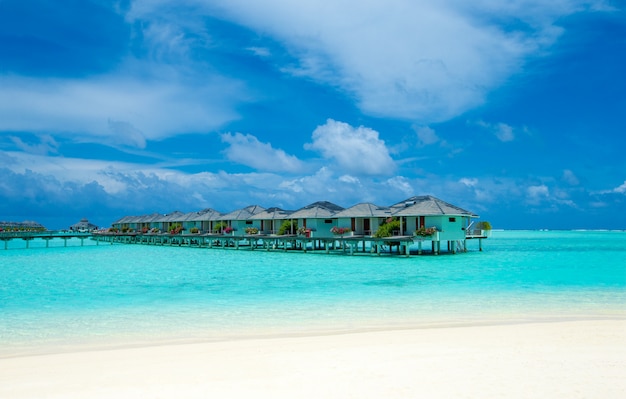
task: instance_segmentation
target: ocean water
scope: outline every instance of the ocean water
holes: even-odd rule
[[[479,253],[477,241],[470,242],[468,253],[404,257],[331,255],[320,253],[281,252],[132,245],[95,245],[91,242],[52,240],[48,249],[43,242],[31,241],[29,250],[14,240],[8,250],[0,249],[0,356],[71,350],[82,347],[101,347],[232,339],[248,337],[289,335],[382,329],[581,318],[626,318],[626,231],[494,231],[492,237],[483,241],[483,251]]]

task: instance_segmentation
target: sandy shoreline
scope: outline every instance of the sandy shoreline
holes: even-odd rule
[[[417,329],[243,340],[88,351],[0,359],[0,398],[154,398],[258,397],[373,398],[441,397],[574,398],[626,398],[626,320],[581,320],[575,321]]]

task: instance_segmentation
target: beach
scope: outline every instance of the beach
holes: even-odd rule
[[[280,398],[398,398],[417,397],[440,398],[458,397],[478,398],[621,398],[626,397],[626,319],[585,320],[514,324],[459,326],[345,333],[341,334],[290,336],[107,349],[97,349],[0,359],[0,398],[149,398],[265,397]]]

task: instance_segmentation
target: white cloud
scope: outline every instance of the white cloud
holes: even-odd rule
[[[288,155],[282,150],[273,148],[270,143],[261,143],[255,136],[238,133],[232,134],[228,133],[221,136],[223,142],[229,144],[228,148],[223,151],[229,160],[263,171],[280,171],[289,173],[293,173],[301,170],[303,166],[302,162],[294,156]]]
[[[566,0],[545,2],[534,0],[520,0],[509,2],[490,0],[469,3],[456,0],[429,1],[391,0],[386,2],[339,0],[321,2],[317,0],[288,1],[284,0],[267,0],[263,1],[233,0],[218,3],[187,0],[187,4],[197,6],[207,14],[225,18],[282,41],[299,62],[295,65],[285,65],[282,70],[298,76],[308,76],[320,82],[333,85],[355,96],[361,109],[370,114],[405,118],[425,123],[446,120],[482,103],[487,93],[498,86],[513,74],[519,72],[526,59],[537,55],[554,43],[563,30],[556,25],[558,19],[603,1]],[[511,29],[510,20],[519,21],[519,29]]]
[[[415,130],[418,140],[418,146],[423,147],[421,146],[425,146],[432,145],[438,143],[440,139],[432,128],[424,126],[416,127]]]
[[[612,190],[613,192],[618,193],[622,193],[622,194],[626,193],[626,181],[624,181],[624,183],[617,187]]]
[[[20,137],[12,136],[10,138],[12,142],[16,145],[16,147],[27,153],[41,155],[52,154],[56,154],[58,151],[58,144],[51,135],[45,134],[38,137],[40,143],[34,144],[30,144],[23,141]]]
[[[538,204],[542,201],[549,198],[549,189],[546,185],[542,184],[543,185],[534,185],[527,187],[526,191],[527,197],[527,202],[531,204]]]
[[[142,78],[123,73],[119,75],[95,77],[85,80],[59,79],[38,79],[0,76],[0,105],[0,130],[11,131],[52,132],[67,135],[81,142],[95,141],[115,146],[119,145],[144,148],[147,140],[155,140],[190,132],[207,132],[238,117],[231,107],[242,94],[238,83],[217,77],[205,77],[202,82],[192,81],[183,83],[175,79],[165,81],[150,77]]]
[[[395,165],[383,140],[379,139],[379,135],[377,131],[362,126],[355,128],[346,123],[328,119],[325,125],[318,126],[312,134],[313,143],[304,145],[306,149],[319,151],[323,157],[334,161],[342,171],[358,175],[389,175],[395,171]]]
[[[458,181],[462,184],[468,187],[475,187],[478,183],[478,179],[474,178],[462,178]]]
[[[579,185],[579,180],[575,174],[574,174],[571,170],[567,169],[563,171],[562,180],[569,184],[570,185],[575,186]]]
[[[259,57],[266,58],[264,57],[268,57],[272,54],[271,53],[269,49],[265,47],[248,47],[247,50]]]
[[[513,132],[513,128],[509,125],[503,123],[499,123],[496,128],[495,134],[498,139],[503,142],[509,142],[514,140],[515,136]]]
[[[504,142],[511,142],[516,138],[513,126],[503,123],[491,123],[481,120],[474,123],[477,125],[491,132],[499,141]],[[525,127],[523,131],[528,131]]]

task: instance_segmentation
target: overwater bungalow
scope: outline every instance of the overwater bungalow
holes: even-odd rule
[[[370,203],[361,203],[336,213],[334,216],[337,220],[338,227],[349,227],[354,235],[370,236],[377,231],[380,225],[392,216],[390,207],[381,206]]]
[[[264,212],[266,209],[258,205],[251,205],[244,208],[236,210],[220,216],[215,220],[231,228],[234,233],[242,235],[245,233],[245,229],[249,227],[255,227],[259,228],[259,224],[254,222],[253,217],[258,214]],[[215,231],[215,227],[213,229],[209,231]],[[222,231],[224,229],[218,229]]]
[[[89,232],[94,231],[98,229],[98,226],[95,225],[89,222],[87,218],[82,218],[79,222],[72,225],[68,228],[72,231],[79,232]]]
[[[301,208],[289,215],[290,219],[296,222],[298,227],[302,227],[310,237],[332,237],[332,228],[337,226],[337,221],[336,214],[345,208],[327,201],[318,201]]]
[[[206,208],[189,216],[186,222],[183,226],[187,231],[191,231],[194,227],[200,232],[210,232],[214,230],[214,226],[217,222],[223,215],[223,214],[211,208]]]
[[[466,249],[466,240],[475,238],[482,239],[488,236],[487,232],[479,229],[479,225],[473,227],[472,219],[479,217],[475,214],[430,195],[411,197],[390,206],[382,206],[370,203],[362,203],[346,208],[327,201],[318,201],[292,212],[276,207],[266,209],[257,205],[253,205],[224,214],[209,208],[197,212],[183,213],[178,211],[163,215],[157,214],[135,217],[124,217],[113,223],[113,227],[121,231],[132,229],[139,231],[148,227],[165,232],[178,225],[184,226],[183,234],[218,235],[220,246],[232,244],[238,248],[241,240],[248,238],[249,245],[256,246],[272,240],[272,247],[295,248],[306,250],[308,244],[314,249],[334,247],[337,240],[341,242],[340,247],[355,249],[358,243],[365,253],[367,247],[379,253],[381,247],[394,245],[398,247],[397,251],[408,254],[412,245],[419,246],[418,253],[422,253],[422,243],[427,240],[432,246],[432,252],[439,253],[442,240],[452,253]],[[168,238],[165,242],[211,244],[206,238]],[[279,231],[282,225],[288,226],[286,231]],[[258,239],[249,239],[252,234],[258,235]]]
[[[280,228],[283,222],[290,219],[290,215],[294,212],[276,207],[271,207],[249,218],[256,223],[260,234],[267,235],[278,234]],[[290,231],[291,234],[295,234],[297,231]]]

